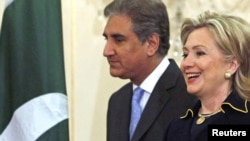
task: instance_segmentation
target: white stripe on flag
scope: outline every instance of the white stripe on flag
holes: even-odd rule
[[[34,141],[39,137],[45,132],[58,123],[68,118],[67,98],[66,95],[59,93],[47,93],[49,94],[42,95],[33,99],[32,99],[21,106],[16,110],[10,122],[6,128],[3,132],[0,137],[0,141]]]
[[[5,4],[5,8],[6,8],[15,0],[6,0]]]

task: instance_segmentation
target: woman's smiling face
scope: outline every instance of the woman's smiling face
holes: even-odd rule
[[[183,48],[183,59],[180,66],[184,76],[187,84],[187,88],[188,92],[199,96],[203,95],[207,93],[212,93],[226,87],[228,85],[228,81],[224,78],[224,74],[227,70],[228,63],[224,62],[223,55],[219,50],[217,46],[214,38],[210,31],[204,27],[195,30],[190,33],[185,44]]]

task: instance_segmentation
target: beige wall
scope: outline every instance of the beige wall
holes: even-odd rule
[[[98,3],[93,3],[85,1],[80,1],[64,0],[62,4],[63,16],[64,46],[65,50],[68,92],[70,98],[70,102],[71,140],[74,141],[105,141],[106,139],[105,132],[106,134],[106,114],[108,99],[112,92],[126,82],[119,79],[112,78],[109,74],[108,67],[106,60],[102,55],[102,51],[105,41],[102,36],[102,32],[104,21],[101,16],[98,16]],[[100,7],[101,10],[104,7]]]

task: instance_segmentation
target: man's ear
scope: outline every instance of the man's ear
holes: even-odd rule
[[[150,56],[154,55],[157,51],[159,47],[160,42],[160,38],[158,34],[154,33],[149,36],[151,37],[148,37],[147,42],[148,43],[147,46],[147,52],[148,56]]]

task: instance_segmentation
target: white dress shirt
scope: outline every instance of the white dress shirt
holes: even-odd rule
[[[144,91],[143,97],[142,98],[140,102],[140,107],[141,105],[142,111],[144,109],[149,98],[155,86],[159,79],[162,75],[169,65],[170,63],[167,57],[164,57],[163,59],[153,72],[144,80],[140,86]],[[133,85],[133,90],[137,88],[138,86],[137,87],[134,83]]]

